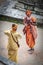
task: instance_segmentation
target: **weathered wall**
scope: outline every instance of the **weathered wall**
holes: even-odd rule
[[[0,0],[0,4],[1,4],[7,0]]]

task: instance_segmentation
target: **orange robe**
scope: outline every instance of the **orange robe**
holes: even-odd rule
[[[35,26],[34,26],[30,24],[31,25],[26,25],[23,30],[24,34],[26,34],[26,41],[27,45],[31,48],[33,48],[35,44],[35,40],[37,36],[37,33],[33,34],[34,30],[35,32],[36,30]],[[26,20],[25,19],[25,21],[26,21]],[[33,19],[33,21],[34,21],[34,20]],[[35,38],[34,39],[34,37],[35,37]]]

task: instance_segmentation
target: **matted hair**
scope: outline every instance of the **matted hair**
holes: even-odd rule
[[[26,15],[28,13],[32,14],[32,11],[30,10],[26,10]]]

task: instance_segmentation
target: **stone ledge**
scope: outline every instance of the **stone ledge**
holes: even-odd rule
[[[18,65],[16,63],[11,61],[4,57],[0,56],[0,63],[4,64],[5,65]]]

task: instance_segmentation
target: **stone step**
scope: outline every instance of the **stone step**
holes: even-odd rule
[[[7,65],[18,65],[14,62],[12,62],[12,61],[7,59],[7,58],[0,56],[0,64]]]

